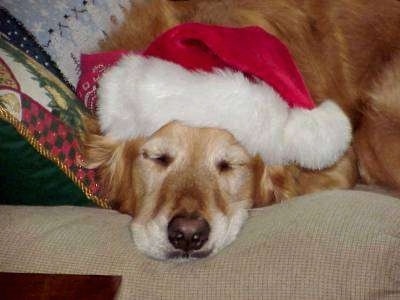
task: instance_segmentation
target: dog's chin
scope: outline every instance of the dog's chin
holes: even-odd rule
[[[138,250],[147,256],[159,260],[173,260],[177,262],[186,262],[208,257],[214,255],[234,241],[242,226],[246,219],[248,214],[246,208],[241,208],[229,217],[221,213],[215,213],[212,221],[210,225],[211,229],[209,239],[201,249],[195,251],[187,252],[182,251],[173,247],[168,240],[167,233],[168,219],[164,216],[160,215],[145,224],[143,224],[133,221],[131,225],[131,230],[134,242]]]
[[[185,262],[189,260],[194,260],[207,257],[211,254],[212,250],[201,250],[197,251],[187,252],[177,250],[171,252],[167,254],[167,259],[173,259],[177,261],[178,262]]]

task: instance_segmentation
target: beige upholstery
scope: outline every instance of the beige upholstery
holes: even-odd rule
[[[343,192],[337,191],[313,195],[252,212],[252,216],[235,242],[215,257],[184,264],[156,261],[145,257],[135,250],[129,230],[130,217],[113,211],[90,208],[66,207],[52,207],[0,206],[0,271],[95,274],[119,274],[123,276],[119,299],[339,299],[400,299],[400,199],[364,192]]]

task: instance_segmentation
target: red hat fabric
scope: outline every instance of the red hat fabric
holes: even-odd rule
[[[166,32],[153,41],[143,54],[160,58],[180,65],[190,70],[202,70],[211,72],[215,68],[229,68],[260,79],[272,86],[291,107],[311,108],[315,107],[305,83],[286,46],[277,38],[258,27],[232,28],[212,25],[194,24],[183,24]]]
[[[170,29],[153,41],[143,54],[160,58],[180,65],[190,70],[202,70],[211,72],[215,68],[230,68],[261,79],[273,87],[291,107],[314,108],[315,105],[301,75],[292,58],[286,46],[277,38],[258,27],[233,28],[192,23],[188,23]],[[87,106],[92,108],[96,101],[95,86],[102,73],[109,67],[115,64],[124,54],[128,55],[129,51],[120,50],[105,53],[83,54],[81,58],[81,75],[77,88],[78,96],[90,105]]]
[[[327,101],[316,107],[288,50],[282,42],[259,27],[231,28],[204,24],[188,23],[172,28],[155,39],[141,55],[121,51],[81,56],[82,74],[77,89],[78,94],[90,107],[96,103],[95,85],[100,76],[98,96],[98,112],[102,132],[120,139],[150,134],[169,121],[179,120],[195,126],[212,126],[228,129],[251,153],[260,153],[267,163],[276,164],[297,163],[307,168],[320,169],[332,164],[347,150],[351,137],[351,127],[348,119],[335,103]]]

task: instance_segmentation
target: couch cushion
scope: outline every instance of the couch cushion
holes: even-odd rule
[[[367,192],[336,191],[316,194],[251,212],[251,216],[237,240],[230,246],[214,257],[182,264],[173,261],[163,262],[150,259],[138,253],[133,243],[129,229],[130,217],[111,210],[104,210],[96,208],[0,206],[0,271],[85,274],[123,275],[119,299],[193,299],[202,298],[225,299],[258,299],[262,298],[275,299],[400,299],[400,199]]]

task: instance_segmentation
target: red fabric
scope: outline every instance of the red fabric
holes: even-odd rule
[[[310,109],[316,107],[306,87],[303,79],[286,46],[275,37],[258,27],[233,28],[193,23],[187,23],[175,27],[167,31],[155,39],[143,53],[144,55],[155,56],[179,64],[188,69],[198,69],[212,72],[212,68],[231,68],[242,72],[247,75],[257,77],[273,87],[290,106]],[[107,67],[115,62],[125,51],[112,52],[88,55],[82,56],[81,61],[82,76],[78,84],[77,91],[80,98],[84,99],[86,94],[82,87],[83,83],[93,82],[97,81],[98,73],[92,70],[97,63]]]
[[[107,52],[100,53],[90,54],[82,54],[80,64],[81,70],[81,74],[78,82],[76,91],[78,96],[85,104],[90,110],[94,110],[96,105],[97,99],[96,91],[97,87],[96,85],[98,80],[100,79],[103,72],[116,63],[120,59],[122,55],[129,53],[123,50]]]

